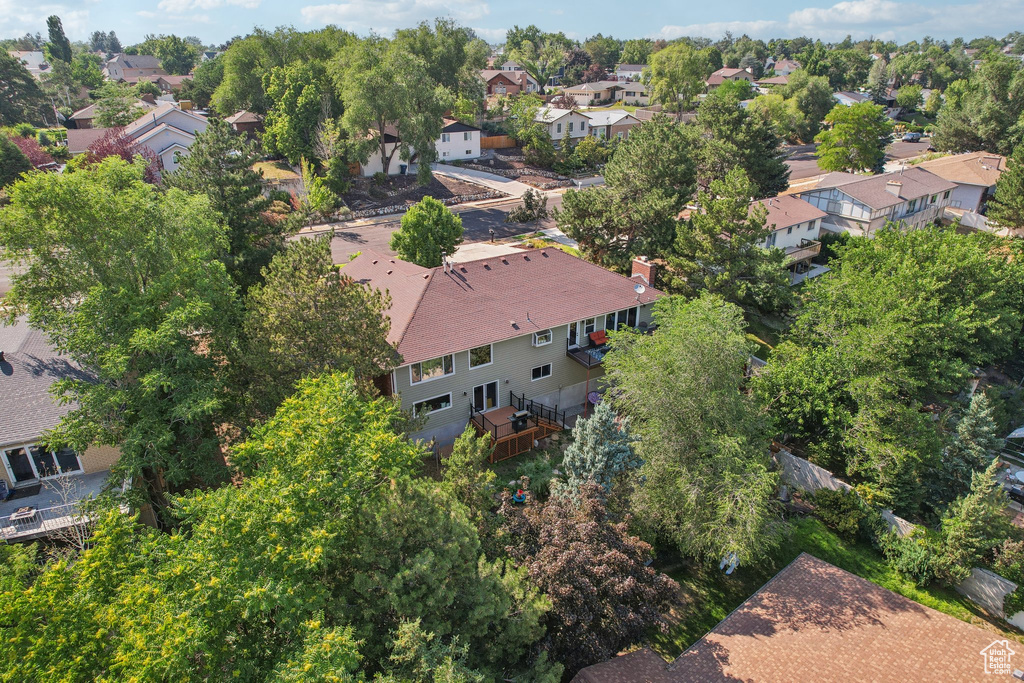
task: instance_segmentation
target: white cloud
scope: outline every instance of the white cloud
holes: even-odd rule
[[[261,0],[160,0],[158,7],[159,9],[172,14],[184,14],[192,12],[196,10],[208,10],[231,6],[241,7],[247,9],[255,9],[261,4]]]
[[[715,22],[682,26],[666,25],[650,37],[670,39],[685,36],[720,38],[727,30],[736,35],[745,33],[755,38],[794,37],[803,35],[828,41],[842,40],[848,33],[855,39],[870,37],[903,40],[918,39],[926,35],[951,38],[958,36],[969,38],[985,35],[1003,36],[1010,30],[1005,17],[1019,16],[1024,10],[1024,0],[996,0],[992,2],[979,0],[958,5],[923,4],[890,0],[845,0],[826,7],[808,7],[791,12],[784,20],[756,20]]]
[[[439,16],[449,16],[462,22],[478,21],[490,13],[489,4],[475,0],[410,0],[397,2],[389,0],[350,0],[349,2],[306,6],[300,10],[306,24],[336,24],[344,28],[368,30],[383,32]]]
[[[490,43],[497,43],[504,42],[507,35],[507,29],[505,28],[496,29],[482,28],[474,28],[472,29],[478,37]]]
[[[89,28],[89,10],[80,8],[80,4],[49,3],[30,5],[20,0],[0,0],[0,38],[17,38],[29,33],[34,34],[38,32],[45,38],[47,33],[46,18],[54,14],[60,16],[66,35],[72,40],[86,39]]]

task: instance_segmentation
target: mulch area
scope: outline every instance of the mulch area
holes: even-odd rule
[[[526,163],[524,158],[523,149],[514,147],[512,148],[504,148],[493,150],[498,154],[508,157],[516,157],[511,161],[507,161],[495,158],[477,162],[476,163],[479,167],[487,169],[505,170],[524,169],[528,170],[534,168]],[[516,180],[536,187],[548,183],[553,182],[551,178],[538,175],[520,175]]]
[[[355,211],[401,205],[413,205],[426,196],[441,200],[457,196],[478,194],[488,191],[484,186],[435,175],[429,184],[425,186],[417,184],[415,175],[389,177],[385,185],[378,186],[369,178],[354,178],[349,192],[344,195],[343,199],[348,207]],[[388,196],[384,193],[401,192],[394,196]]]

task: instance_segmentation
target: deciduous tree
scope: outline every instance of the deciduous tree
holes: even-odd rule
[[[456,247],[463,242],[463,228],[461,219],[450,211],[443,203],[428,196],[412,207],[402,216],[400,229],[391,235],[390,246],[402,259],[427,268],[442,266],[442,255],[450,256],[455,253]]]
[[[32,165],[28,158],[8,136],[0,134],[0,188],[4,188],[14,182],[22,174],[32,170]]]
[[[711,72],[707,55],[684,42],[678,42],[650,56],[649,74],[645,73],[648,85],[651,89],[653,98],[664,105],[670,111],[677,112],[677,121],[684,111],[690,111],[692,100],[705,88],[705,80]]]
[[[1007,159],[1007,168],[997,181],[995,196],[989,200],[987,214],[992,221],[1007,228],[1018,230],[1024,228],[1024,147],[1019,147],[1012,156]]]
[[[880,168],[885,154],[885,148],[892,130],[892,123],[885,115],[882,106],[868,102],[862,102],[850,106],[836,105],[825,118],[828,128],[820,132],[814,139],[818,144],[818,166],[827,171],[858,171]]]

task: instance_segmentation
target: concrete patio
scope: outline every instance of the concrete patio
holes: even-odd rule
[[[60,483],[54,480],[44,480],[38,493],[28,496],[8,500],[0,503],[0,538],[8,541],[17,540],[27,540],[44,536],[57,530],[79,523],[80,517],[77,511],[77,504],[87,499],[95,497],[103,490],[109,476],[108,470],[90,474],[70,476],[66,480],[70,482],[66,501],[62,493]],[[22,508],[32,508],[32,515],[12,520],[11,516]]]

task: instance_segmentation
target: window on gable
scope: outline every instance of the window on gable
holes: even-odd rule
[[[469,131],[465,132],[464,133],[464,141],[468,141],[471,140],[471,132],[467,132]]]
[[[570,121],[568,124],[568,132],[573,132],[574,128],[574,122]]]
[[[556,131],[557,133],[561,133],[562,131],[562,125],[563,124],[560,123],[556,124]]]
[[[454,373],[453,356],[449,354],[438,358],[413,364],[410,366],[411,380],[413,384],[438,378]]]
[[[552,343],[553,338],[552,329],[540,331],[533,333],[533,346],[537,347],[546,345]]]
[[[535,381],[543,378],[550,377],[552,373],[552,367],[550,363],[532,369],[532,380]]]
[[[474,368],[490,364],[492,361],[492,345],[489,344],[469,350],[469,367]]]

